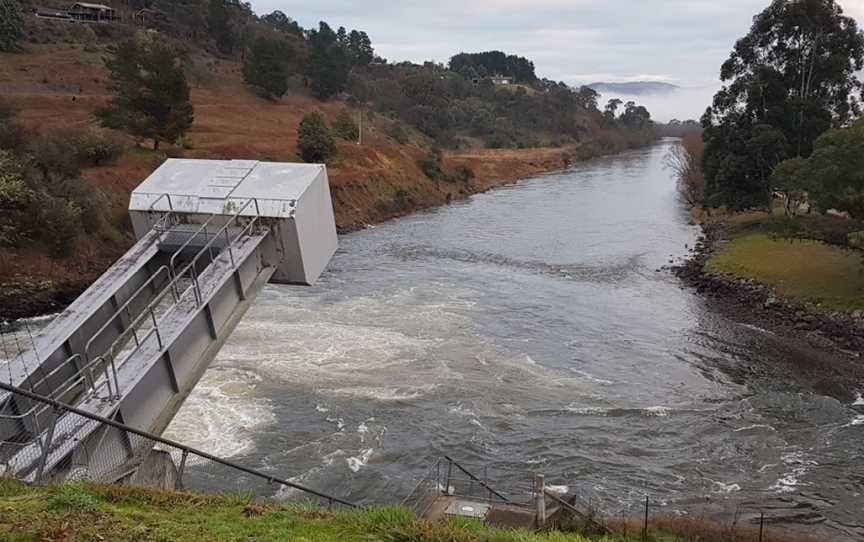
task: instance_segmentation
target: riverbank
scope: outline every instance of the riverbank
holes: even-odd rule
[[[738,321],[751,325],[818,352],[809,358],[807,366],[799,366],[795,376],[812,384],[815,390],[847,403],[855,400],[859,391],[856,384],[864,375],[860,358],[864,348],[864,312],[860,309],[864,302],[861,254],[811,239],[792,238],[753,232],[766,227],[766,216],[712,219],[702,223],[701,237],[684,262],[671,268],[675,275],[706,298],[716,309]]]
[[[165,492],[125,486],[104,486],[85,483],[61,486],[29,486],[10,480],[0,480],[0,539],[11,542],[36,541],[78,541],[109,540],[113,542],[171,540],[178,542],[221,542],[245,540],[269,541],[304,540],[319,542],[383,541],[516,542],[575,542],[606,541],[627,542],[640,540],[640,521],[619,524],[621,535],[591,536],[552,530],[536,532],[520,529],[495,528],[476,520],[460,519],[432,523],[416,519],[408,509],[394,506],[332,512],[304,504],[252,500],[246,495],[213,496],[190,493]],[[651,539],[660,542],[673,540],[711,542],[727,541],[730,534],[739,542],[793,540],[784,536],[768,534],[762,538],[754,528],[717,527],[692,518],[652,518],[656,525],[648,528]]]

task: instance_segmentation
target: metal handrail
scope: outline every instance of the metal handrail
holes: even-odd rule
[[[594,527],[599,529],[604,534],[612,533],[612,530],[602,522],[594,518],[583,512],[554,493],[544,487],[543,491],[545,496],[550,498],[569,511],[580,517],[585,521],[594,525]]]
[[[196,302],[199,306],[202,300],[200,287],[194,267],[202,255],[211,248],[216,239],[224,232],[232,268],[236,268],[232,247],[256,224],[260,217],[260,209],[256,198],[250,198],[223,226],[197,254],[189,264],[178,274],[173,273],[174,259],[209,223],[216,215],[212,215],[198,231],[172,256],[171,267],[163,265],[131,295],[91,337],[85,345],[84,354],[85,364],[83,368],[52,390],[52,394],[56,394],[58,389],[66,387],[60,395],[67,393],[84,378],[93,392],[97,388],[90,369],[104,363],[105,381],[110,398],[120,399],[120,389],[116,359],[118,345],[122,345],[131,333],[137,346],[122,360],[121,365],[126,361],[145,343],[155,334],[160,348],[164,345],[158,323],[162,320],[156,318],[155,310],[169,292],[173,293],[174,302],[168,310],[173,309],[186,295],[191,288],[195,288]],[[151,285],[163,272],[167,272],[170,282],[145,307],[113,341],[104,354],[91,358],[90,350],[95,340],[122,314],[144,289]],[[232,240],[228,235],[229,228],[254,201],[257,215],[251,219]],[[191,269],[193,273],[193,284],[181,294],[177,293],[176,283]],[[79,353],[63,362],[40,380],[37,384],[41,384],[74,359],[81,359]],[[148,317],[152,320],[153,326],[143,338],[138,337],[138,326]],[[12,416],[0,415],[0,419],[7,418],[21,419],[34,414],[35,406],[26,413]],[[164,194],[157,201],[164,196],[168,198],[171,207],[170,195]]]
[[[89,360],[90,354],[90,348],[92,344],[114,321],[123,311],[128,309],[129,305],[133,302],[144,289],[152,284],[155,279],[164,271],[170,276],[170,271],[167,266],[163,265],[146,281],[136,290],[122,306],[118,308],[110,318],[94,333],[85,345],[85,354]],[[128,328],[118,338],[134,327],[130,324]]]
[[[506,503],[511,503],[510,499],[499,493],[490,487],[487,483],[470,472],[457,462],[447,455],[442,456],[451,464],[456,467],[469,477],[469,478],[478,483],[492,494],[503,500]],[[448,482],[450,477],[448,475]]]
[[[189,239],[178,249],[172,255],[169,262],[169,270],[172,274],[173,279],[173,275],[175,267],[175,260],[201,232],[205,231],[210,222],[218,216],[216,213],[213,213]],[[205,234],[205,240],[207,235]]]
[[[178,255],[179,251],[172,255],[171,266],[162,266],[146,281],[99,331],[90,339],[85,347],[85,356],[90,359],[89,349],[93,342],[107,327],[122,310],[126,309],[133,299],[165,269],[171,280],[113,342],[107,351],[108,361],[114,376],[114,396],[119,398],[120,394],[117,373],[116,353],[117,345],[131,333],[135,339],[136,347],[124,360],[128,360],[135,351],[155,333],[158,342],[161,348],[163,342],[158,322],[154,310],[169,292],[173,293],[174,303],[169,309],[173,309],[186,295],[191,288],[195,287],[196,299],[196,304],[200,305],[202,300],[200,287],[194,267],[203,254],[210,250],[216,239],[225,232],[227,237],[228,230],[232,223],[254,202],[256,207],[256,213],[259,212],[257,198],[250,198],[222,227],[196,255],[178,274],[173,271],[174,258]],[[260,214],[254,217],[238,234],[233,240],[228,239],[227,247],[232,264],[232,268],[236,266],[233,256],[232,246],[260,218]],[[176,286],[180,279],[185,276],[190,269],[193,271],[193,285],[178,294]],[[153,328],[140,340],[137,335],[137,326],[148,317],[153,320]],[[196,233],[196,236],[217,215],[213,214]],[[181,250],[191,242],[190,238]],[[109,377],[109,394],[111,394],[110,379]],[[98,357],[104,359],[105,353]]]
[[[91,385],[91,389],[95,391],[95,382],[92,381],[92,374],[90,371],[101,359],[97,358],[82,367],[82,370],[74,374],[61,383],[53,392],[57,395],[62,395],[70,391],[79,383],[81,378],[87,380],[89,375]],[[0,419],[14,420],[18,420],[33,416],[38,416],[42,414],[47,407],[40,412],[36,412],[38,406],[34,405],[31,409],[23,413],[13,415],[11,414],[0,414]],[[80,354],[77,354],[73,357],[80,357]],[[61,390],[58,394],[56,390]]]
[[[326,500],[331,504],[336,503],[353,508],[357,508],[356,504],[342,499],[301,485],[282,478],[271,476],[267,474],[212,455],[208,453],[139,429],[125,425],[105,417],[90,413],[47,397],[36,394],[0,381],[0,389],[44,404],[55,409],[59,412],[66,411],[110,427],[133,434],[181,451],[185,454],[192,454],[244,473],[249,474],[272,483],[274,482]]]

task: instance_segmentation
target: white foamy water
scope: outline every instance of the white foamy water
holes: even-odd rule
[[[250,452],[254,447],[254,437],[275,421],[269,400],[255,396],[255,388],[262,378],[254,372],[240,369],[215,367],[207,371],[166,431],[163,436],[221,457],[230,457]]]
[[[819,464],[815,461],[807,459],[801,451],[787,453],[782,455],[781,459],[788,469],[769,489],[782,493],[787,493],[795,491],[800,484],[803,476],[812,468]]]

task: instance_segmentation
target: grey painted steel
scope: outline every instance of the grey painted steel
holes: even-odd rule
[[[325,167],[305,164],[272,164],[249,161],[169,160],[139,187],[130,198],[130,213],[139,241],[44,331],[33,348],[9,362],[11,384],[77,407],[91,415],[120,420],[133,427],[155,433],[163,431],[262,288],[269,280],[307,284],[315,281],[336,249],[336,233]],[[0,460],[12,474],[32,481],[47,475],[62,478],[65,459],[95,457],[103,444],[125,445],[131,458],[142,453],[129,442],[108,442],[121,437],[99,425],[80,419],[71,424],[26,399],[0,391],[0,442],[17,443],[13,453],[0,446]],[[107,473],[124,468],[116,459],[98,464]]]
[[[229,215],[252,197],[257,201],[259,215],[274,228],[281,259],[272,280],[279,283],[313,284],[337,249],[337,239],[326,168],[316,164],[272,163],[243,160],[201,160],[169,159],[133,192],[129,207],[134,229],[139,237],[145,234],[164,213],[174,212],[197,224],[213,215]],[[254,216],[253,210],[247,209],[242,215]]]

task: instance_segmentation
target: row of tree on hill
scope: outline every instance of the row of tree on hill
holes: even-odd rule
[[[823,209],[836,208],[864,218],[864,121],[854,121],[861,115],[864,86],[855,74],[864,68],[864,35],[851,17],[846,16],[835,0],[773,0],[765,10],[755,17],[750,32],[737,42],[728,60],[722,66],[720,77],[724,84],[701,119],[704,142],[704,156],[698,157],[704,176],[701,189],[696,191],[707,205],[739,209],[771,206],[772,194],[782,193],[787,203],[808,199]]]

